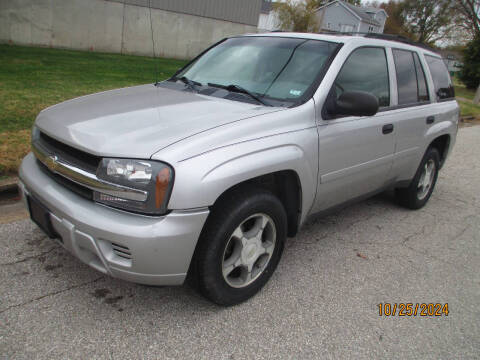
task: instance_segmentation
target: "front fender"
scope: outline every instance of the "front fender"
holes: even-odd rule
[[[275,172],[287,170],[294,170],[299,178],[302,191],[302,219],[309,211],[315,198],[316,188],[318,142],[316,127],[271,136],[222,147],[178,162],[175,167],[175,182],[169,204],[169,209],[185,209],[205,207],[213,205],[218,197],[231,187],[253,178]]]

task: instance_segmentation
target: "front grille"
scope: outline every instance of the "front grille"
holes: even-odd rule
[[[38,144],[43,148],[49,152],[47,153],[53,154],[57,156],[61,159],[83,170],[87,171],[91,173],[96,173],[99,164],[102,158],[82,151],[67,145],[56,140],[42,132],[40,132],[40,136],[36,142]]]
[[[132,259],[132,256],[129,248],[112,242],[111,244],[112,246],[113,251],[115,254],[116,255],[122,258],[130,260]]]
[[[60,175],[54,173],[49,170],[44,164],[37,160],[37,163],[40,167],[43,172],[50,177],[55,181],[66,188],[83,197],[90,200],[93,200],[93,191],[66,178]]]

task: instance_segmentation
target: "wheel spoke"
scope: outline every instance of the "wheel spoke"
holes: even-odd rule
[[[232,237],[234,237],[240,240],[245,237],[245,235],[243,231],[239,225],[235,230],[233,234],[232,233]]]
[[[231,274],[230,273],[235,269],[235,266],[233,264],[229,266],[224,266],[223,269],[223,276],[225,277],[229,277],[227,276]]]
[[[229,267],[233,265],[239,266],[235,264],[237,264],[240,259],[241,262],[241,248],[238,241],[237,241],[235,245],[238,248],[234,248],[234,249],[231,255],[226,259],[224,259],[224,267]]]
[[[261,218],[261,230],[263,231],[268,223],[269,221],[269,219],[265,216],[262,215]]]
[[[421,200],[425,198],[431,190],[434,179],[436,168],[435,162],[432,160],[430,160],[425,163],[422,173],[418,182],[418,188],[417,197]]]
[[[424,180],[423,187],[424,189],[428,187],[430,183],[430,176],[426,175]]]
[[[422,173],[422,174],[419,180],[418,184],[418,188],[423,188],[425,179],[425,173]]]
[[[252,273],[251,269],[247,271],[245,276],[244,279],[244,284],[248,284],[252,279]]]
[[[273,253],[273,251],[275,247],[273,243],[269,242],[263,245],[264,251],[264,253],[266,253],[271,256]]]

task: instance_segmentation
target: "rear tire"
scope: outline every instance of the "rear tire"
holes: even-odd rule
[[[438,176],[438,172],[440,167],[440,154],[436,148],[429,148],[425,154],[409,187],[396,189],[395,193],[398,203],[403,206],[414,210],[422,208],[427,203],[431,196],[435,187]]]
[[[287,217],[284,207],[276,196],[265,190],[252,187],[242,187],[227,194],[214,206],[200,237],[193,261],[192,276],[195,280],[196,286],[202,295],[217,304],[227,306],[236,305],[255,295],[267,282],[276,268],[281,257],[287,232]]]

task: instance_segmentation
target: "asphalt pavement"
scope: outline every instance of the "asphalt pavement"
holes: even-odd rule
[[[289,239],[277,271],[262,291],[248,302],[231,308],[218,307],[205,300],[188,287],[149,287],[125,282],[105,276],[83,264],[43,235],[41,231],[26,218],[26,213],[15,204],[0,206],[0,358],[13,359],[97,358],[114,359],[155,358],[236,359],[253,358],[326,359],[330,358],[467,359],[480,358],[480,126],[460,129],[454,152],[440,174],[436,189],[428,205],[420,211],[407,210],[395,205],[390,194],[384,194],[354,205],[327,217],[310,220],[295,239]],[[379,303],[448,303],[449,316],[379,316]]]

